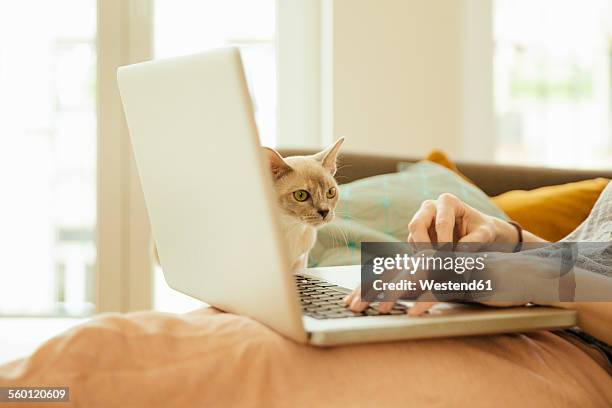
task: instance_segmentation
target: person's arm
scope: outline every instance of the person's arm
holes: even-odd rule
[[[612,345],[612,302],[551,302],[547,304],[550,306],[573,310],[577,311],[578,317],[578,321],[577,325],[580,329],[596,338]]]
[[[517,243],[519,239],[518,231],[514,226],[503,220],[483,213],[468,205],[452,194],[445,193],[435,200],[425,200],[410,222],[408,227],[409,231],[408,242],[417,243],[444,242],[458,242],[487,244],[492,243]],[[548,242],[542,238],[523,229],[523,242]]]
[[[406,241],[414,243],[451,242],[479,243],[484,245],[492,243],[518,243],[519,237],[517,229],[508,222],[483,213],[468,205],[452,194],[444,193],[435,200],[425,200],[408,225],[409,233]],[[344,299],[345,303],[352,310],[358,312],[365,310],[368,306],[369,302],[362,301],[359,287]],[[422,302],[417,303],[409,310],[410,314],[416,315],[426,312],[435,302]],[[523,229],[523,242],[546,242],[547,241]],[[381,312],[389,311],[393,306],[393,302],[384,302],[378,307]]]
[[[428,200],[423,203],[409,224],[409,231],[408,242],[447,242],[514,243],[518,242],[518,232],[514,226],[502,220],[485,214],[471,207],[456,197],[450,194],[443,194],[436,200]],[[608,343],[612,343],[612,302],[535,302],[539,304],[575,310],[578,312],[578,326],[586,332]],[[355,311],[363,311],[369,303],[361,301],[360,288],[356,288],[354,292],[345,298],[346,305]],[[592,283],[596,280],[605,279],[607,284],[611,283],[607,278],[586,271],[577,277],[577,282]],[[422,314],[437,302],[417,302],[408,312],[413,315]],[[547,242],[547,241],[523,229],[523,242]],[[390,302],[380,304],[379,310],[384,311],[390,310],[394,304]]]
[[[543,305],[557,307],[577,311],[578,319],[577,326],[584,331],[608,344],[612,344],[612,302],[602,301],[580,301],[583,299],[601,299],[610,298],[609,294],[612,293],[612,280],[606,276],[579,268],[574,268],[576,285],[576,291],[575,295],[578,301],[572,302],[542,302]]]
[[[577,326],[584,331],[595,337],[612,345],[612,302],[606,301],[611,298],[612,290],[612,279],[605,275],[591,271],[580,266],[572,266],[572,283],[574,290],[573,298],[577,300],[570,302],[560,302],[560,289],[563,277],[559,276],[559,257],[543,257],[527,252],[522,253],[491,253],[487,262],[487,274],[500,284],[500,288],[488,299],[482,303],[492,306],[500,306],[511,305],[520,299],[525,303],[562,308],[577,311]],[[503,302],[495,301],[499,299]]]

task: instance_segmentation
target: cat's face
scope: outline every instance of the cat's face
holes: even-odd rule
[[[265,148],[272,173],[280,209],[284,215],[294,218],[296,221],[314,226],[319,226],[333,220],[335,207],[338,200],[338,186],[333,176],[337,170],[336,159],[344,139],[339,139],[335,144],[323,151],[311,156],[296,156],[283,158],[273,149]]]

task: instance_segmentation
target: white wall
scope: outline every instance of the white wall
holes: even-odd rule
[[[311,75],[303,69],[302,76],[316,77],[319,99],[307,101],[301,94],[279,94],[279,115],[288,115],[291,106],[298,107],[300,101],[312,111],[319,109],[320,113],[311,123],[311,128],[320,130],[319,134],[308,142],[323,144],[334,138],[345,136],[350,150],[378,153],[421,155],[433,148],[442,148],[455,157],[488,158],[492,145],[489,141],[493,135],[491,82],[492,70],[491,0],[320,0],[318,70],[313,69]],[[283,77],[287,78],[289,65],[282,62],[287,59],[289,44],[295,44],[285,30],[279,30],[279,90],[291,86]],[[291,138],[287,133],[292,124],[284,118],[279,118],[280,145],[299,145],[304,141]],[[287,11],[279,14],[279,22],[287,17]],[[319,3],[313,0],[289,0],[295,3],[307,1]]]
[[[321,30],[320,17],[321,13],[319,0],[277,0],[277,79],[278,83],[277,92],[277,145],[284,146],[318,147],[320,143],[321,87],[320,68],[321,64],[320,58]]]

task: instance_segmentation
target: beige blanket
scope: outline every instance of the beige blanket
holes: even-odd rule
[[[465,338],[412,341],[321,349],[295,344],[251,319],[206,309],[182,316],[151,312],[122,315],[106,315],[88,322],[46,342],[31,357],[0,366],[0,386],[70,386],[71,404],[41,403],[40,407],[219,407],[230,406],[251,407],[402,406],[421,407],[444,406],[552,406],[609,407],[612,400],[612,380],[604,369],[579,348],[555,334],[547,332]],[[21,403],[13,406],[22,408],[29,405]],[[0,404],[4,408],[12,404]]]

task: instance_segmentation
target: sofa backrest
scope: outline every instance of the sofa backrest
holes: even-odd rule
[[[494,196],[510,190],[523,189],[528,190],[543,186],[559,184],[601,177],[612,179],[612,170],[582,170],[489,164],[465,162],[456,162],[458,169],[475,183],[486,193],[490,196]],[[359,153],[345,152],[340,155],[338,172],[336,176],[338,182],[342,184],[363,178],[381,174],[396,172],[398,163],[403,162],[415,162],[419,160],[413,157],[389,156],[374,155]],[[283,156],[303,155],[312,154],[313,150],[293,149],[278,149]]]

